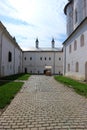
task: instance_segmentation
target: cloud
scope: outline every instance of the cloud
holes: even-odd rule
[[[51,40],[53,36],[55,38],[56,46],[62,46],[62,42],[66,39],[66,19],[63,10],[64,7],[67,2],[67,0],[3,0],[5,1],[0,1],[0,16],[1,20],[4,24],[11,35],[16,37],[17,41],[22,48],[22,49],[26,49],[30,47],[34,47],[35,45],[35,41],[36,37],[38,37],[40,46],[43,47],[51,47]]]

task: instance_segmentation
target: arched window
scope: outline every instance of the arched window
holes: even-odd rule
[[[80,38],[80,43],[81,47],[84,46],[84,35],[82,34]]]
[[[78,17],[77,9],[75,9],[75,23],[77,23]]]
[[[8,55],[8,62],[11,62],[12,60],[12,54],[9,50]]]
[[[75,40],[74,45],[74,50],[77,50],[77,40]]]
[[[83,11],[84,9],[84,15],[86,18],[86,2],[87,0],[84,0]]]
[[[76,72],[79,72],[79,64],[80,63],[76,62]]]
[[[69,53],[71,53],[71,44],[69,47]]]
[[[68,64],[68,72],[70,72],[70,64]]]

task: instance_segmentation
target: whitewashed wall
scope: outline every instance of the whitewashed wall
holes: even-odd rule
[[[69,76],[74,78],[77,79],[85,80],[85,64],[87,61],[87,57],[86,59],[87,55],[87,19],[74,34],[65,42],[64,49],[64,65],[65,69],[64,67],[65,71],[64,69],[65,72],[64,72],[66,76]],[[84,35],[84,46],[81,47],[80,43],[80,39],[82,34]],[[79,64],[79,72],[76,72],[76,62],[80,63]],[[74,50],[74,41],[77,40],[77,50]],[[71,44],[71,53],[69,53],[69,47]],[[70,64],[70,71],[68,71],[68,64]]]
[[[24,72],[26,67],[28,72],[28,73],[32,73],[30,72],[38,74],[39,72],[39,74],[43,74],[45,69],[45,66],[52,66],[52,74],[56,74],[63,73],[63,53],[61,52],[54,52],[56,51],[52,52],[49,52],[45,51],[47,52],[34,51],[32,52],[23,52],[23,70]],[[32,57],[32,60],[30,60],[30,57]],[[42,60],[39,59],[42,58]],[[48,59],[51,58],[51,60]],[[61,58],[61,60],[58,59]],[[25,59],[26,56],[26,61]],[[46,61],[45,59],[46,57]]]
[[[67,35],[69,36],[78,26],[87,16],[87,0],[72,0],[74,1],[70,2],[70,5],[69,3],[67,7],[66,5],[67,9],[66,7],[67,22]],[[76,23],[75,18],[76,16],[75,11],[77,11],[77,21]]]
[[[16,42],[15,42],[7,31],[6,29],[2,29],[5,27],[0,23],[0,77],[1,77],[14,74],[21,73],[22,73],[22,51],[18,46]],[[11,52],[12,54],[12,60],[10,63],[8,60],[8,53]]]

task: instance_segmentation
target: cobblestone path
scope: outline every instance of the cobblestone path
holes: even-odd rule
[[[0,129],[3,130],[87,130],[87,99],[77,94],[70,88],[64,86],[54,80],[53,77],[45,76],[31,76],[27,82],[26,82],[21,90],[16,96],[6,110],[0,117]]]

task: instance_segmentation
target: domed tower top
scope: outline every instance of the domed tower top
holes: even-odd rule
[[[69,36],[73,31],[73,6],[74,0],[68,0],[68,2],[65,7],[64,10],[64,12],[67,17],[67,36]]]
[[[66,5],[64,9],[64,12],[67,16],[67,8],[69,4],[72,4],[70,3],[74,0],[67,0],[69,1]]]
[[[39,45],[38,46],[39,42],[38,38],[37,37],[35,42],[36,44],[36,48],[40,48],[38,47]]]
[[[55,48],[55,41],[53,37],[51,42],[52,44],[52,48]]]

